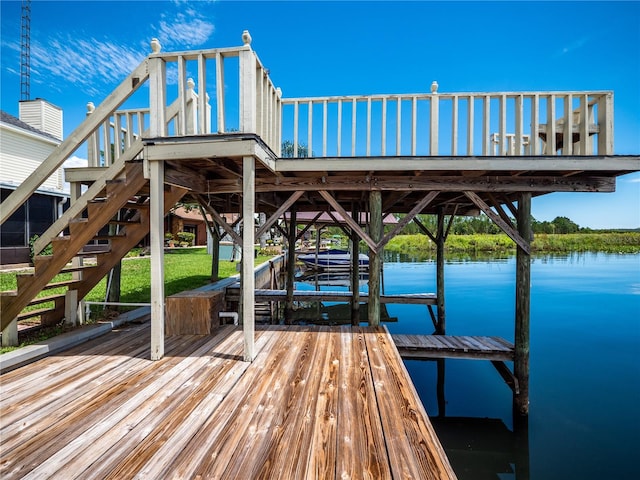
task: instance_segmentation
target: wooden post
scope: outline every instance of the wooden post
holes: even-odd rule
[[[529,343],[530,321],[530,255],[518,245],[516,256],[516,288],[515,311],[515,346],[514,373],[519,383],[519,394],[514,395],[515,411],[521,415],[528,415],[529,407]],[[521,193],[518,204],[517,221],[518,230],[523,239],[530,243],[532,237],[531,222],[531,193]]]
[[[78,290],[68,290],[65,294],[65,318],[64,322],[66,326],[67,325],[76,326],[77,322],[78,302]]]
[[[293,206],[290,211],[290,219],[288,237],[288,245],[286,271],[286,288],[285,317],[285,324],[291,324],[293,308],[293,295],[294,285],[295,263],[296,226],[296,211]]]
[[[148,162],[148,174],[150,182],[150,250],[151,284],[151,360],[158,360],[164,357],[164,163],[160,161]],[[149,62],[150,78],[150,124],[149,133],[151,137],[160,137],[166,135],[165,108],[166,104],[165,61],[161,58],[151,58]],[[156,39],[156,46],[151,45],[155,53],[161,51]]]
[[[359,238],[355,229],[351,229],[350,241],[351,263],[351,290],[352,294],[351,305],[351,322],[353,326],[358,326],[360,322],[360,304],[359,287],[360,279],[359,256]],[[359,220],[359,211],[354,202],[352,209],[352,217],[357,223]]]
[[[2,347],[19,346],[18,335],[18,325],[17,318],[14,318],[6,327],[2,332],[2,339],[1,343]]]
[[[369,252],[369,293],[368,318],[368,324],[371,326],[378,326],[380,322],[380,280],[382,265],[382,251],[376,252],[370,249]],[[379,190],[370,191],[370,208],[369,217],[370,236],[374,242],[379,243],[382,237],[382,196]]]
[[[444,270],[445,266],[444,251],[445,240],[444,219],[444,213],[442,207],[439,207],[437,214],[436,250],[436,260],[437,304],[437,318],[436,335],[445,335],[445,285]]]
[[[255,200],[255,158],[247,155],[243,160],[243,208],[242,265],[241,277],[242,293],[242,317],[244,336],[244,360],[251,363],[255,357],[254,346],[255,312],[254,242],[255,231],[254,224]]]
[[[218,228],[214,221],[214,230],[211,234],[212,255],[211,274],[211,281],[215,282],[219,280],[219,273],[220,251],[220,236],[217,230]]]

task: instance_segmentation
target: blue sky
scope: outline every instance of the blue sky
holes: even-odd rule
[[[31,98],[41,97],[64,109],[65,135],[71,133],[84,117],[88,100],[97,104],[150,52],[149,40],[157,36],[166,51],[241,45],[241,32],[248,28],[253,38],[252,46],[286,97],[358,94],[427,92],[433,79],[439,81],[439,92],[581,90],[614,90],[615,99],[615,153],[640,155],[640,2],[412,2],[192,1],[107,1],[33,1],[31,25]],[[640,173],[619,177],[615,194],[551,194],[533,200],[533,216],[538,220],[551,220],[557,216],[567,216],[582,226],[594,228],[640,228]],[[0,1],[1,32],[1,109],[17,116],[20,96],[20,1]]]

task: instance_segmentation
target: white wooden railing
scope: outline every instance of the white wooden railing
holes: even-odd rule
[[[580,155],[613,155],[613,93],[609,91],[589,92],[529,92],[441,94],[435,81],[429,93],[359,96],[342,96],[283,99],[281,90],[275,87],[268,72],[252,49],[250,34],[244,31],[242,46],[180,52],[162,53],[157,39],[151,42],[152,52],[95,110],[92,105],[85,120],[0,206],[0,224],[10,217],[42,183],[74,153],[85,147],[90,166],[110,166],[119,162],[132,147],[140,148],[141,136],[164,137],[239,132],[256,134],[280,157],[283,138],[293,144],[293,157],[303,156],[298,147],[305,146],[307,156],[335,156]],[[145,82],[149,85],[148,95],[136,93]]]
[[[550,155],[609,155],[613,153],[613,93],[608,91],[596,92],[525,92],[440,94],[434,81],[431,93],[391,95],[343,96],[282,99],[283,118],[282,123],[283,137],[293,143],[293,156],[298,158],[300,145],[304,147],[308,156],[323,157],[365,156]],[[572,132],[571,142],[564,142],[565,132]]]

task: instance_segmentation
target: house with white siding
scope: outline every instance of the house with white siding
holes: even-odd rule
[[[2,201],[26,179],[61,143],[63,135],[63,114],[61,109],[41,99],[19,102],[19,118],[0,110],[0,193]],[[47,179],[28,201],[3,224],[0,230],[0,265],[29,262],[29,241],[33,236],[42,234],[56,219],[70,196],[64,190],[63,169],[59,168]]]

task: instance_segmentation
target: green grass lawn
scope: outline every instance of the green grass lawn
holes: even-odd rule
[[[190,290],[210,283],[211,263],[211,256],[207,254],[205,248],[192,248],[188,249],[173,249],[165,255],[165,295],[169,296],[186,290]],[[121,291],[121,303],[143,303],[150,302],[150,257],[129,257],[122,262]],[[16,290],[16,272],[0,273],[0,291]],[[86,297],[86,301],[104,301],[106,293],[106,279],[102,279]],[[237,274],[237,263],[222,259],[219,263],[219,278],[226,278]],[[42,291],[39,296],[51,295],[57,293],[64,293],[65,288]],[[255,261],[256,266],[268,260],[273,256],[258,256]],[[56,276],[55,282],[71,278],[71,273]],[[28,342],[32,343],[45,339],[40,336]],[[31,307],[35,309],[46,307],[47,303]],[[3,348],[0,353],[11,350]],[[59,328],[53,334],[61,333]]]

